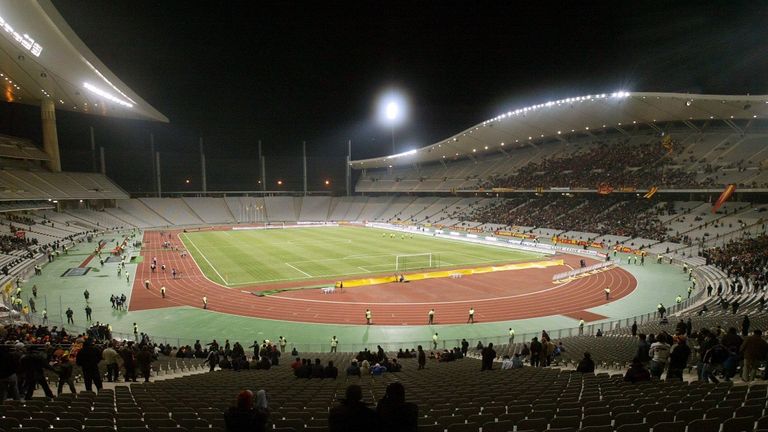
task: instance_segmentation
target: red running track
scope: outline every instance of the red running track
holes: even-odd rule
[[[431,279],[403,284],[393,283],[375,286],[348,288],[342,293],[322,295],[319,289],[289,291],[262,297],[254,296],[251,291],[312,283],[305,281],[276,285],[256,285],[249,287],[228,288],[208,280],[190,256],[182,258],[179,252],[160,248],[162,241],[159,232],[144,232],[143,262],[137,268],[129,310],[142,310],[181,306],[202,307],[202,297],[207,296],[209,310],[236,315],[288,321],[345,324],[365,324],[364,309],[371,309],[374,324],[391,325],[426,325],[428,309],[435,308],[435,324],[457,324],[466,322],[469,308],[475,307],[475,322],[490,322],[562,315],[577,318],[583,314],[586,322],[605,318],[584,310],[606,304],[604,288],[611,287],[611,302],[623,298],[636,288],[636,279],[624,270],[616,268],[559,285],[551,283],[552,274],[571,269],[565,266],[488,273],[456,279]],[[562,255],[567,265],[577,267],[581,257]],[[178,246],[183,244],[178,237],[180,231],[166,232]],[[153,274],[150,268],[153,256],[158,258],[158,270]],[[171,278],[171,268],[181,271],[181,277],[175,280]],[[160,286],[166,286],[166,299],[161,298]],[[151,281],[150,290],[143,287],[146,279]],[[167,265],[166,273],[159,270],[161,264]],[[587,259],[588,265],[597,261]]]

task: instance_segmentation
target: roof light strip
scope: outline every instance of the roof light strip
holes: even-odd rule
[[[83,83],[83,87],[92,92],[108,100],[118,104],[129,108],[133,108],[133,104],[122,100],[112,95],[107,92],[92,85],[88,83]]]

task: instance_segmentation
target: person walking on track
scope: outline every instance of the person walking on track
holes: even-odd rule
[[[434,309],[431,309],[428,314],[428,324],[431,325],[432,325],[434,321],[434,317],[435,313]]]
[[[372,314],[370,310],[371,309],[366,309],[365,315],[366,319],[367,325],[371,325],[372,323]]]
[[[475,311],[473,307],[470,307],[468,317],[467,323],[474,323],[474,317]]]

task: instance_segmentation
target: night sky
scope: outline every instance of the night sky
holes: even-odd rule
[[[262,139],[270,188],[278,178],[286,180],[285,189],[299,189],[301,142],[306,140],[310,162],[310,190],[322,190],[321,180],[332,179],[332,190],[342,190],[346,139],[353,140],[353,160],[390,153],[390,130],[376,122],[375,99],[382,90],[396,86],[408,95],[411,110],[407,124],[395,130],[398,151],[428,145],[506,110],[554,99],[620,90],[741,94],[768,94],[768,9],[763,2],[538,2],[486,1],[332,2],[85,0],[53,0],[56,7],[87,46],[125,83],[171,120],[171,125],[111,119],[58,112],[59,136],[65,170],[91,170],[87,126],[95,127],[98,145],[106,147],[108,175],[132,193],[151,189],[148,134],[152,131],[163,160],[165,190],[199,190],[199,167],[196,156],[198,136],[204,137],[209,165],[209,190],[257,190],[256,143]],[[0,107],[2,131],[39,140],[39,110],[16,105]]]

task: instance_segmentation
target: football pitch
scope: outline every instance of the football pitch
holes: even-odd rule
[[[541,258],[541,254],[419,235],[407,236],[397,232],[369,228],[347,227],[323,227],[319,228],[296,228],[261,230],[205,231],[180,234],[182,241],[205,275],[214,282],[231,286],[335,278],[381,274],[427,268],[470,266],[526,261]]]

